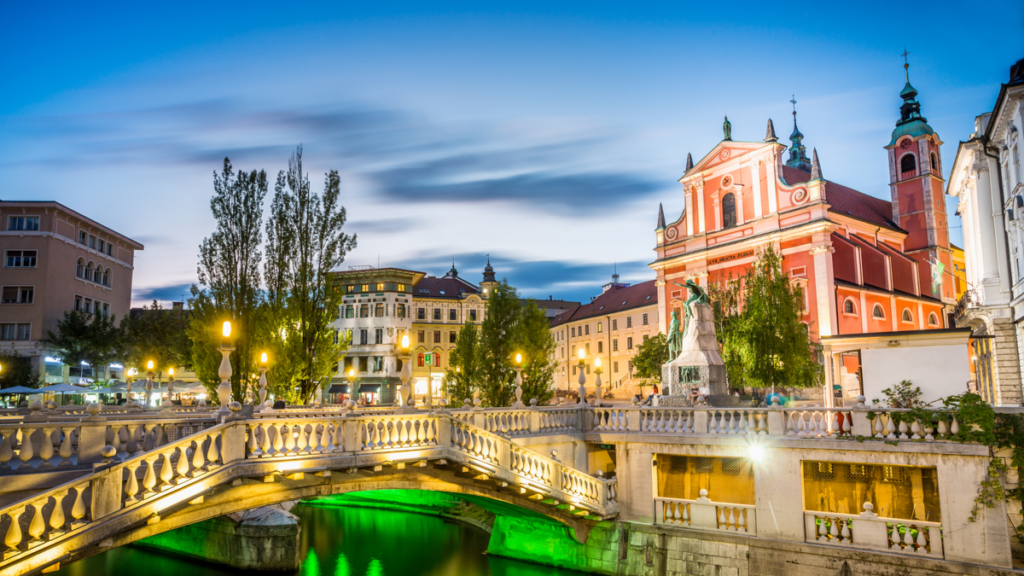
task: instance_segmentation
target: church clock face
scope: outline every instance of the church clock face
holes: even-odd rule
[[[733,183],[733,177],[730,175],[724,175],[721,180],[721,189],[727,189],[731,187]]]
[[[900,143],[900,147],[904,149],[908,149],[909,148],[911,144],[911,140],[909,139],[905,139]]]

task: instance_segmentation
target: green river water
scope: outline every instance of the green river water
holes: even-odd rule
[[[293,510],[301,519],[301,548],[304,560],[297,575],[305,576],[580,576],[584,573],[536,565],[484,554],[490,536],[478,528],[436,517],[404,512],[365,508],[298,506]],[[251,573],[198,562],[127,545],[63,567],[57,574],[61,576],[215,576],[247,574]]]

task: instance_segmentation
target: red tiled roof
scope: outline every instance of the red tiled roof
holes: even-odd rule
[[[844,214],[876,225],[899,231],[904,231],[891,220],[892,216],[892,201],[877,198],[831,181],[825,180],[825,200],[831,206],[830,211],[840,214]],[[785,182],[791,185],[808,182],[810,178],[810,174],[801,170],[782,165],[782,177]]]
[[[589,303],[581,305],[570,312],[563,313],[553,318],[551,323],[552,327],[571,321],[575,321],[619,312],[658,303],[658,291],[654,280],[645,282],[624,288],[610,290],[602,294]]]
[[[440,278],[434,277],[426,277],[419,281],[413,288],[413,297],[446,298],[460,298],[462,293],[469,294],[475,294],[480,292],[478,287],[458,277],[445,276]]]

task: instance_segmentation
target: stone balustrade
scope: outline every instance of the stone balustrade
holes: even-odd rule
[[[858,515],[805,511],[805,533],[807,542],[937,558],[943,558],[942,535],[941,523],[913,520],[905,520],[879,517],[875,514],[871,503],[864,503],[864,513]]]
[[[756,535],[756,517],[755,506],[720,502],[714,502],[708,498],[708,490],[701,489],[699,499],[693,500],[659,497],[654,498],[655,513],[653,522],[657,525],[664,525],[710,531],[730,532],[751,535]]]

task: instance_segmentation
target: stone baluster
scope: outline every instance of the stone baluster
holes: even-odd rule
[[[196,441],[192,454],[192,467],[191,476],[194,477],[201,475],[206,464],[203,452],[203,440],[201,439]]]
[[[172,486],[171,482],[174,474],[173,467],[171,461],[171,456],[172,452],[165,452],[161,455],[162,461],[160,468],[159,477],[161,483],[159,489],[162,491]]]
[[[33,515],[28,528],[28,533],[30,538],[28,547],[32,547],[32,544],[41,540],[46,528],[42,513],[43,503],[36,502],[27,506],[33,508]]]
[[[189,476],[189,471],[190,471],[188,450],[186,445],[183,445],[178,448],[179,454],[176,468],[177,478],[179,483]]]
[[[144,490],[142,496],[142,500],[155,494],[154,488],[156,485],[157,479],[154,468],[157,455],[154,455],[143,458],[146,468],[144,474],[142,484]]]
[[[72,444],[75,428],[73,426],[60,429],[63,434],[63,437],[60,445],[59,454],[61,460],[58,466],[67,466],[72,464],[70,459],[73,454],[73,444]]]
[[[125,465],[124,470],[127,474],[127,477],[124,486],[124,498],[125,506],[129,506],[135,503],[136,501],[135,497],[138,492],[138,483],[136,475],[136,471],[139,466],[138,462],[129,461],[129,463]]]
[[[18,456],[22,463],[19,468],[23,466],[27,467],[27,462],[35,457],[34,446],[32,440],[32,436],[36,429],[29,427],[21,428],[21,441],[19,445],[20,448]]]
[[[5,559],[10,557],[20,552],[20,547],[23,539],[23,535],[20,524],[20,518],[27,512],[27,508],[20,508],[13,510],[7,514],[11,521],[5,536],[5,543],[7,550],[4,555]]]
[[[83,496],[87,485],[80,485],[75,488],[76,494],[74,502],[71,509],[71,517],[72,515],[71,528],[73,529],[83,524],[86,513],[86,506]]]
[[[63,491],[54,495],[54,506],[50,513],[49,523],[50,531],[48,538],[52,538],[63,533],[63,530],[66,523],[66,518],[64,510],[63,502],[70,491]]]
[[[206,459],[209,467],[220,462],[220,452],[217,441],[217,436],[212,434],[207,437],[209,442],[209,446],[206,455]]]

